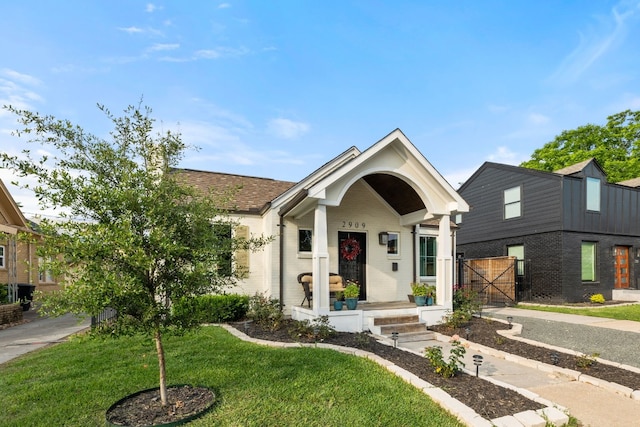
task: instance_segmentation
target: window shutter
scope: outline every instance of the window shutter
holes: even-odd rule
[[[249,274],[249,249],[238,249],[235,254],[235,260],[237,277],[243,279],[248,278]],[[238,225],[235,229],[235,238],[240,239],[249,240],[250,236],[249,231],[249,227],[244,225]]]

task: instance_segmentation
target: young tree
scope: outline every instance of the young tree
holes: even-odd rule
[[[521,166],[538,170],[555,171],[591,158],[595,158],[607,174],[609,182],[618,182],[629,179],[640,177],[640,111],[633,111],[627,110],[608,117],[608,123],[603,126],[588,124],[573,130],[564,131],[553,140],[534,152],[530,160],[523,162]]]
[[[66,218],[55,222],[43,220],[40,231],[45,235],[39,254],[50,271],[62,280],[61,290],[42,297],[42,309],[46,314],[57,315],[69,312],[84,315],[96,315],[108,306],[118,311],[116,323],[110,326],[113,334],[144,332],[154,338],[159,364],[159,381],[162,404],[166,404],[166,373],[162,337],[165,332],[195,328],[194,319],[176,316],[171,309],[171,301],[219,291],[233,284],[243,272],[234,268],[233,256],[237,250],[259,250],[272,239],[263,237],[242,238],[230,236],[235,223],[225,211],[231,206],[233,193],[203,194],[183,181],[176,166],[187,148],[177,133],[154,134],[151,109],[129,106],[122,117],[114,117],[104,106],[98,106],[114,124],[109,141],[89,134],[67,121],[7,106],[3,107],[16,115],[21,128],[15,134],[43,146],[44,150],[24,150],[21,157],[2,154],[3,166],[14,170],[19,177],[36,177],[37,185],[31,187],[42,206],[58,208]]]

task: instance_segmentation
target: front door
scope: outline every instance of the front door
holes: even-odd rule
[[[356,232],[338,232],[339,250],[338,256],[339,262],[339,269],[338,274],[342,276],[344,282],[348,281],[352,281],[356,283],[360,286],[360,291],[359,300],[366,300],[366,233]]]
[[[621,246],[616,246],[614,250],[615,250],[615,281],[614,286],[616,289],[627,288],[629,287],[629,248]]]

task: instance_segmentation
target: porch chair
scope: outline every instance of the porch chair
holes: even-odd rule
[[[301,304],[302,307],[306,299],[309,308],[311,307],[311,303],[313,288],[313,278],[311,272],[305,272],[298,275],[297,278],[298,283],[300,283],[304,290],[305,296]],[[335,273],[329,273],[329,287],[330,295],[335,292],[344,290],[344,284],[343,280],[341,276]]]

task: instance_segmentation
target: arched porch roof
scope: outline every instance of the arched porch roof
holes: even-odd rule
[[[400,130],[396,130],[362,153],[353,148],[344,153],[345,158],[333,160],[337,165],[330,163],[325,174],[317,174],[307,184],[298,186],[298,192],[290,196],[286,208],[280,210],[281,214],[295,217],[305,215],[318,204],[329,206],[339,206],[346,193],[353,184],[361,179],[401,217],[401,222],[406,225],[416,224],[434,217],[468,211],[468,205],[413,145]]]

